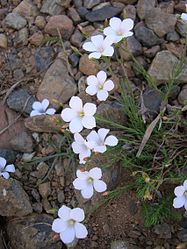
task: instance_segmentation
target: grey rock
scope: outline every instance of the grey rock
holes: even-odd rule
[[[87,8],[83,7],[79,7],[77,10],[79,14],[82,19],[85,19],[86,14],[90,13],[89,12],[89,10]]]
[[[14,40],[14,44],[17,48],[17,46],[27,45],[28,43],[28,29],[25,27],[23,28],[18,31]]]
[[[59,192],[58,190],[57,198],[59,203],[63,203],[65,199],[65,196],[63,191],[61,189]]]
[[[63,61],[59,58],[55,60],[55,61],[50,67],[46,73],[42,82],[38,90],[37,95],[38,99],[41,100],[45,98],[47,98],[51,104],[54,108],[58,108],[60,105],[60,103],[64,103],[71,97],[76,94],[77,90],[77,87],[75,83],[73,78],[68,74],[68,70],[66,66]]]
[[[82,34],[79,30],[76,30],[72,35],[70,40],[73,45],[79,48],[82,46],[82,41],[84,38]]]
[[[180,38],[180,37],[176,31],[172,31],[172,32],[167,33],[166,38],[167,41],[171,41],[174,42],[179,40]]]
[[[50,195],[51,191],[51,189],[50,182],[46,182],[39,185],[39,192],[43,199],[44,198],[45,199],[46,198]]]
[[[71,19],[72,19],[75,24],[76,24],[81,22],[81,20],[80,16],[77,11],[74,7],[70,7],[68,10],[68,14]]]
[[[160,44],[163,42],[163,39],[160,39],[151,29],[147,28],[144,26],[140,26],[135,29],[135,35],[139,42],[141,42],[143,46],[150,47]]]
[[[34,214],[26,217],[22,217],[19,219],[11,219],[7,224],[7,231],[10,243],[12,249],[18,249],[16,248],[23,249],[66,249],[66,246],[62,244],[59,240],[55,240],[54,238],[55,234],[51,229],[51,225],[54,219],[52,216],[44,214]]]
[[[24,71],[23,73],[22,69],[16,69],[15,71],[14,69],[13,75],[16,80],[19,80],[23,78],[24,76]]]
[[[54,51],[52,47],[41,47],[37,49],[34,56],[35,60],[35,63],[37,71],[42,71],[48,69],[52,62],[54,58],[55,53],[54,52]]]
[[[76,53],[72,53],[69,57],[69,61],[72,66],[75,67],[78,65],[79,61],[79,57]]]
[[[156,1],[157,0],[139,0],[137,4],[137,13],[140,19],[144,19],[146,14],[147,13],[148,13],[155,7]]]
[[[90,12],[85,15],[86,20],[90,21],[91,22],[103,21],[108,18],[110,18],[117,15],[121,12],[121,9],[110,6],[106,6],[100,9],[96,10]]]
[[[7,104],[9,107],[9,108],[19,112],[24,112],[28,114],[32,111],[32,104],[37,100],[31,96],[25,89],[17,89],[19,90],[14,90],[9,96],[7,100]]]
[[[14,12],[18,13],[19,14],[29,20],[29,18],[37,16],[38,12],[37,8],[33,3],[33,1],[29,0],[22,0],[13,11]]]
[[[28,196],[18,181],[10,178],[8,181],[1,177],[0,180],[0,215],[3,216],[17,216],[22,217],[31,213],[32,213],[32,208]]]
[[[171,226],[165,223],[164,224],[160,224],[155,226],[154,228],[154,232],[158,235],[159,235],[159,238],[167,239],[171,239]]]
[[[171,53],[171,52],[167,50],[163,50],[163,51],[158,52],[154,59],[153,60],[150,67],[149,68],[148,72],[150,75],[150,76],[154,78],[157,84],[158,85],[163,83],[170,79],[170,77],[172,74],[174,69],[179,62],[176,56]],[[187,65],[185,65],[179,77],[176,82],[181,83],[187,83]]]
[[[12,28],[18,30],[26,26],[27,22],[26,19],[21,16],[17,13],[9,13],[4,20],[5,25],[10,28]]]
[[[177,236],[181,242],[187,242],[187,229],[182,229],[181,231],[177,232]]]
[[[160,50],[160,46],[159,45],[155,45],[157,46],[154,46],[148,49],[144,50],[144,55],[149,58],[153,58]]]
[[[113,249],[129,249],[129,243],[128,243],[124,241],[118,240],[116,241],[112,241],[111,246],[110,248]]]
[[[31,136],[28,132],[24,131],[20,133],[18,133],[20,134],[11,139],[10,144],[13,149],[14,147],[14,150],[21,152],[32,152],[34,147],[33,140]]]
[[[8,58],[8,63],[11,69],[12,70],[19,69],[23,67],[22,61],[18,56],[17,50],[15,49],[14,49],[9,53]]]
[[[150,12],[145,15],[145,22],[148,28],[152,29],[159,37],[162,37],[169,32],[170,32],[174,31],[176,22],[177,21],[176,16],[172,15],[174,14],[169,14],[162,11],[161,9],[157,8],[153,8]]]
[[[101,3],[101,0],[84,0],[84,7],[88,8],[89,9],[90,9],[95,6]]]
[[[7,161],[7,163],[11,163],[10,164],[15,162],[16,160],[16,158],[17,152],[16,152],[12,150],[4,149],[0,149],[0,157],[4,157]]]
[[[57,15],[61,14],[62,10],[61,6],[59,5],[61,2],[61,0],[47,0],[43,1],[43,4],[40,10],[41,13],[43,13],[51,15]]]
[[[127,5],[123,10],[123,16],[126,17],[131,18],[133,20],[137,19],[136,18],[136,9],[134,5]]]
[[[184,87],[181,91],[178,96],[178,100],[181,105],[187,105],[187,87]]]
[[[73,0],[73,2],[74,6],[78,9],[80,6],[81,8],[83,4],[83,0]]]
[[[124,4],[128,4],[126,5],[130,4],[134,4],[139,0],[112,0],[113,3],[113,1],[116,2],[120,2]]]
[[[187,23],[185,21],[179,20],[178,20],[176,24],[176,29],[181,36],[185,38],[187,33]]]

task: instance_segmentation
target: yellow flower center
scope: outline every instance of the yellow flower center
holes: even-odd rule
[[[122,36],[123,35],[122,31],[118,31],[117,34],[118,36]]]
[[[98,49],[100,53],[103,53],[104,51],[104,49],[105,48],[101,47]]]
[[[74,225],[76,221],[72,219],[71,219],[68,221],[69,225]]]
[[[93,178],[91,177],[90,176],[87,180],[87,181],[89,184],[93,183]]]
[[[102,90],[104,86],[102,85],[104,84],[99,84],[98,87],[99,90]]]
[[[81,117],[85,117],[83,116],[85,115],[83,111],[81,112],[79,112],[79,116]]]

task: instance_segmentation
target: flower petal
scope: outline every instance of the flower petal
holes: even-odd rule
[[[103,71],[99,71],[97,74],[97,76],[99,83],[104,83],[105,82],[107,78],[107,74]]]
[[[109,95],[107,91],[105,90],[100,90],[97,92],[97,96],[98,100],[103,101],[105,101],[108,97]]]
[[[41,103],[43,110],[46,111],[46,110],[49,105],[49,100],[48,99],[44,99]]]
[[[87,180],[85,179],[76,178],[73,182],[73,185],[75,189],[80,190],[81,190],[87,187]]]
[[[104,84],[104,88],[103,89],[107,91],[111,91],[114,87],[114,84],[112,80],[107,80]]]
[[[91,42],[85,42],[83,45],[83,49],[90,52],[95,51],[96,51],[96,49],[93,43]]]
[[[102,45],[104,38],[102,35],[95,35],[97,36],[93,36],[92,35],[91,40],[96,48],[100,47]]]
[[[78,178],[83,179],[89,178],[88,177],[88,171],[85,171],[77,170],[76,174]]]
[[[94,152],[103,153],[107,150],[106,146],[104,145],[102,146],[98,146],[94,147],[93,151],[94,149]]]
[[[97,87],[95,85],[91,85],[86,88],[86,93],[92,96],[96,94],[97,92]]]
[[[78,222],[78,223],[75,224],[75,229],[76,237],[80,239],[86,238],[88,234],[88,232],[85,226],[82,224]]]
[[[39,112],[43,112],[44,111],[43,108],[42,104],[38,101],[35,101],[32,105],[32,107],[33,109],[38,111]]]
[[[2,172],[1,174],[0,172],[0,176],[2,176],[6,179],[9,179],[10,176],[8,172]]]
[[[107,36],[104,41],[103,44],[103,46],[104,48],[111,47],[111,46],[114,42],[115,41],[115,37],[111,36]]]
[[[73,152],[76,154],[83,153],[85,151],[86,147],[85,145],[75,142],[73,142],[72,145]]]
[[[114,17],[110,19],[109,24],[112,28],[113,30],[117,30],[121,24],[122,21],[120,21],[122,20],[116,17]]]
[[[182,13],[181,15],[181,19],[185,21],[187,21],[187,13]]]
[[[179,186],[175,188],[174,192],[177,197],[179,197],[183,195],[185,191],[185,187],[183,186]]]
[[[173,207],[176,208],[180,208],[184,206],[186,200],[184,196],[180,196],[182,197],[178,197],[174,198],[173,203]]]
[[[101,53],[99,52],[94,52],[90,54],[89,53],[89,57],[88,55],[89,59],[93,58],[98,59],[101,57]]]
[[[77,114],[78,113],[74,110],[70,108],[67,108],[63,109],[61,113],[61,117],[65,122],[69,122],[74,119],[76,118]]]
[[[93,116],[95,114],[97,109],[95,104],[90,103],[86,103],[83,108],[85,116]]]
[[[132,29],[134,25],[134,21],[132,19],[128,18],[127,18],[123,20],[121,24],[121,29],[124,31],[128,31]]]
[[[98,193],[102,192],[106,191],[107,187],[106,183],[104,181],[100,180],[94,180],[93,185],[94,185],[94,189],[98,192],[100,192]]]
[[[46,114],[51,115],[55,114],[56,110],[54,108],[50,108],[46,110]]]
[[[91,184],[87,185],[87,188],[85,188],[82,190],[81,191],[82,196],[86,199],[90,199],[93,195],[93,186],[94,185]]]
[[[111,135],[107,137],[105,141],[105,145],[112,146],[116,146],[118,142],[118,140],[115,136]]]
[[[70,214],[71,209],[68,207],[64,205],[58,210],[58,216],[64,221],[65,221],[69,220]]]
[[[186,191],[187,189],[187,181],[186,179],[183,183],[183,185]]]
[[[67,222],[62,220],[63,219],[58,218],[54,220],[52,224],[52,230],[56,232],[56,233],[60,233],[64,231],[67,227]]]
[[[100,179],[102,176],[102,172],[100,168],[99,167],[96,167],[92,168],[89,172],[89,176],[93,178],[94,179]]]
[[[62,241],[66,244],[68,244],[74,241],[75,237],[75,231],[74,226],[68,226],[66,230],[60,233],[60,237]]]
[[[92,131],[88,134],[87,139],[89,142],[95,142],[95,144],[97,144],[101,141],[100,140],[99,136],[96,131]]]
[[[85,217],[84,210],[80,208],[75,208],[71,210],[70,214],[70,218],[78,222],[79,222],[83,221]]]
[[[81,118],[78,118],[78,117],[74,119],[69,123],[69,128],[72,134],[73,133],[77,133],[81,131],[82,131],[83,127],[81,120]]]
[[[82,121],[82,125],[86,128],[88,129],[92,129],[92,128],[96,127],[96,122],[94,117],[92,116],[87,116],[83,117]]]
[[[6,164],[6,159],[2,157],[0,157],[0,170],[4,169],[4,168]]]
[[[112,56],[114,52],[114,48],[111,46],[107,46],[109,47],[106,47],[102,53],[103,56]]]
[[[103,140],[103,143],[107,135],[110,131],[110,129],[101,128],[98,130],[98,134],[102,142]]]
[[[98,84],[98,80],[96,76],[92,75],[90,75],[89,77],[88,75],[86,82],[87,80],[87,84],[93,86],[93,85],[97,85]]]
[[[44,115],[46,113],[42,113],[37,110],[33,110],[32,112],[31,110],[30,117],[41,115]]]
[[[103,33],[107,36],[115,36],[116,34],[116,32],[110,27],[106,27],[103,31]]]
[[[71,98],[69,102],[69,106],[74,110],[78,111],[82,111],[83,104],[81,99],[79,97],[75,96],[71,97]]]
[[[12,164],[8,165],[7,165],[4,170],[8,172],[14,173],[15,171],[15,166]]]

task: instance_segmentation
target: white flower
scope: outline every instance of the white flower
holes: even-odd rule
[[[34,102],[32,106],[33,110],[30,114],[31,118],[33,116],[42,115],[49,114],[47,115],[52,115],[57,111],[53,108],[48,108],[49,104],[49,101],[46,99],[45,98],[42,102],[36,101]]]
[[[62,241],[66,244],[68,244],[74,241],[76,237],[77,238],[80,239],[88,237],[87,236],[88,232],[86,228],[83,224],[79,223],[83,221],[85,217],[84,210],[79,208],[70,209],[64,205],[59,209],[58,214],[59,218],[55,219],[53,222],[52,226],[52,230],[56,232],[56,233],[60,233],[60,237]]]
[[[107,137],[106,137],[110,130],[109,129],[101,128],[97,131],[99,132],[93,131],[91,131],[87,137],[88,142],[87,144],[91,150],[92,149],[95,152],[104,153],[107,149],[106,145],[111,146],[116,146],[118,142],[118,140],[115,136],[111,135]]]
[[[96,167],[94,169],[93,167],[90,171],[86,171],[82,172],[79,170],[78,169],[76,173],[77,177],[73,182],[75,189],[80,190],[83,197],[87,199],[91,198],[93,196],[93,192],[95,188],[96,192],[102,192],[106,191],[107,187],[106,183],[100,179],[102,176],[102,172],[100,168]]]
[[[6,165],[7,162],[5,161],[7,160],[2,157],[0,157],[0,176],[2,176],[6,179],[8,179],[10,177],[9,173],[14,173],[15,171],[15,166],[12,164]]]
[[[134,24],[134,21],[132,19],[128,18],[121,21],[122,20],[116,17],[114,17],[110,19],[109,24],[110,26],[105,28],[103,32],[107,37],[111,37],[113,38],[115,43],[117,43],[123,39],[123,38],[128,37],[133,35],[133,32],[129,31],[133,28]]]
[[[84,164],[86,163],[85,158],[90,157],[91,153],[91,151],[89,147],[87,146],[87,142],[79,133],[75,133],[74,136],[74,140],[75,140],[72,144],[72,148],[74,152],[74,153],[79,154],[80,164]]]
[[[184,21],[187,21],[187,13],[182,13],[181,15],[181,19]]]
[[[71,108],[66,108],[63,110],[62,111],[61,115],[62,119],[66,122],[70,122],[69,124],[69,128],[72,133],[77,133],[81,131],[82,131],[83,127],[88,128],[86,129],[91,129],[95,127],[96,127],[96,122],[94,117],[92,116],[95,114],[96,110],[96,105],[92,103],[87,103],[83,106],[82,100],[78,97],[77,96],[73,96],[70,100],[69,105]]]
[[[183,184],[184,185],[179,186],[175,188],[174,192],[176,196],[176,198],[174,198],[173,203],[173,207],[176,208],[180,208],[184,206],[187,211],[187,180],[185,180]]]
[[[107,37],[105,38],[101,35],[91,36],[91,42],[86,42],[83,44],[83,48],[87,51],[92,52],[93,53],[89,54],[89,58],[93,58],[98,59],[102,56],[112,56],[114,52],[114,48],[111,46],[114,41],[112,37]]]
[[[109,94],[108,95],[108,91],[110,91],[114,88],[114,84],[112,80],[106,80],[107,78],[107,76],[105,72],[103,71],[99,71],[101,72],[98,72],[97,76],[91,75],[87,78],[87,82],[88,86],[86,89],[86,93],[87,93],[92,96],[96,94],[97,94],[97,98],[101,101],[105,101],[107,98]]]

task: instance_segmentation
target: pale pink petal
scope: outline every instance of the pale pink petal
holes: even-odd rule
[[[61,117],[65,122],[69,122],[77,117],[77,112],[74,110],[70,108],[67,108],[63,109],[61,113]]]
[[[87,187],[87,179],[86,178],[84,179],[77,178],[73,181],[73,185],[75,189],[80,190],[81,190]]]
[[[64,221],[65,221],[69,220],[70,214],[71,209],[68,207],[64,205],[58,210],[58,216]]]
[[[96,48],[100,47],[102,45],[104,38],[102,35],[95,35],[97,36],[93,36],[92,35],[91,40]]]
[[[96,51],[96,49],[93,43],[91,42],[85,42],[83,45],[83,49],[90,52],[95,51]]]
[[[72,134],[73,133],[77,133],[81,131],[82,131],[83,127],[82,123],[81,118],[78,118],[78,117],[74,119],[69,123],[69,128]]]
[[[8,165],[7,165],[4,170],[8,172],[14,173],[15,171],[15,166],[12,164]]]
[[[98,84],[98,80],[96,76],[92,75],[90,75],[89,77],[88,75],[86,82],[87,80],[87,84],[93,86],[93,85],[97,85]]]
[[[84,144],[76,143],[78,142],[73,142],[72,145],[73,152],[76,154],[82,153],[86,152],[84,151],[88,149],[87,148]]]
[[[93,116],[95,114],[97,109],[95,104],[90,103],[86,103],[83,108],[85,116]]]
[[[109,24],[112,28],[114,30],[116,30],[120,27],[121,23],[121,19],[117,18],[118,17],[114,17],[110,19]]]
[[[89,176],[93,178],[93,179],[97,179],[96,180],[101,178],[102,176],[102,172],[100,168],[96,167],[92,168],[89,172]]]
[[[55,114],[56,110],[54,108],[50,108],[46,110],[46,114],[51,115]]]
[[[38,111],[44,112],[42,111],[44,111],[43,108],[42,104],[39,102],[37,101],[32,104],[32,108]]]
[[[103,47],[105,48],[109,47],[114,43],[115,39],[113,36],[107,36],[104,41],[103,43]]]
[[[96,122],[94,117],[92,116],[84,116],[82,120],[82,124],[85,128],[90,129],[94,128],[95,126],[96,128]]]
[[[100,180],[94,180],[93,185],[94,185],[94,189],[98,192],[100,192],[98,193],[102,192],[106,191],[107,187],[106,183],[104,181]]]
[[[72,97],[71,98],[69,104],[69,105],[73,110],[80,111],[81,113],[83,105],[82,101],[79,97],[75,96],[74,96]]]
[[[60,233],[64,231],[67,227],[68,223],[67,225],[67,222],[62,220],[63,219],[58,218],[54,220],[52,224],[52,230],[56,232],[56,233]]]
[[[181,15],[181,19],[185,21],[187,21],[187,13],[182,13]]]
[[[103,56],[112,56],[114,52],[114,48],[110,46],[106,47],[102,53]]]
[[[118,142],[118,140],[115,136],[111,135],[107,137],[105,141],[105,145],[112,146],[116,146]]]
[[[85,216],[83,209],[79,208],[75,208],[71,210],[70,214],[70,218],[78,222],[80,222],[84,220]]]
[[[78,222],[78,223],[75,224],[75,229],[76,237],[80,239],[86,238],[88,234],[88,232],[85,226],[82,224]]]
[[[183,195],[185,191],[185,187],[183,186],[179,186],[175,188],[174,192],[177,197],[179,197]]]
[[[101,57],[101,53],[99,52],[94,52],[90,54],[89,53],[89,57],[88,55],[89,59],[93,58],[98,59]]]
[[[115,36],[116,34],[116,32],[110,27],[106,27],[103,31],[106,36]]]
[[[183,184],[183,185],[186,191],[187,189],[187,180],[185,180]]]
[[[82,137],[83,136],[78,133],[75,133],[74,136],[74,140],[79,143],[83,143],[82,144],[84,143],[84,138]]]
[[[82,190],[81,191],[82,196],[86,199],[88,199],[92,197],[93,195],[93,186],[94,185],[90,184],[86,187],[88,188],[85,188]]]
[[[128,18],[126,19],[125,19],[122,21],[121,28],[123,31],[128,31],[132,29],[134,25],[134,21],[132,19]]]
[[[98,134],[102,142],[103,140],[103,143],[105,139],[110,130],[109,129],[101,128],[98,130]]]
[[[6,179],[9,179],[10,176],[8,172],[2,172],[1,174],[0,172],[0,176],[2,176]]]
[[[77,170],[76,174],[78,178],[83,179],[84,180],[88,178],[88,171],[85,171]]]
[[[109,95],[107,91],[105,90],[100,90],[97,92],[97,96],[98,100],[103,101],[105,101],[108,97]]]
[[[184,196],[180,196],[182,197],[178,197],[174,198],[173,203],[173,207],[176,208],[180,208],[184,206],[185,202],[185,200],[186,200]]]
[[[36,110],[32,110],[34,111],[31,111],[30,116],[31,117],[42,115],[46,114],[44,113],[42,113]]]
[[[94,152],[103,153],[107,150],[106,146],[104,145],[102,146],[98,146],[94,147],[93,151],[94,149]]]
[[[47,99],[45,99],[41,102],[43,110],[45,111],[49,105],[49,100]]]
[[[0,171],[2,168],[3,170],[6,164],[6,159],[2,157],[0,157]]]
[[[97,144],[101,141],[100,140],[99,136],[96,131],[92,131],[88,134],[87,139],[89,142],[95,142],[95,144]]]
[[[97,73],[97,76],[99,83],[104,83],[105,82],[107,78],[107,74],[103,71],[101,71]]]
[[[74,226],[68,226],[66,230],[60,233],[60,237],[62,241],[66,244],[68,244],[74,241],[75,237],[75,231]]]
[[[97,92],[97,87],[93,85],[91,85],[86,88],[86,93],[92,96],[96,94]]]
[[[104,84],[104,88],[103,89],[107,91],[111,91],[114,87],[114,84],[112,80],[107,80]]]

